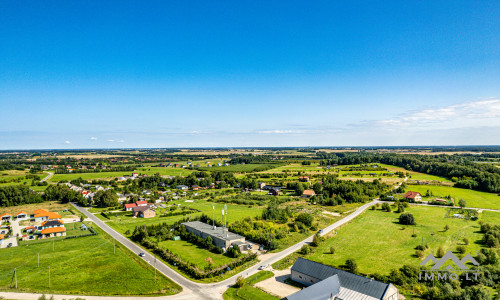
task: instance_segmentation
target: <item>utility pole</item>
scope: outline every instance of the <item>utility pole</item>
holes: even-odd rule
[[[213,229],[215,229],[215,207],[213,204]]]
[[[155,276],[155,282],[157,280],[156,273],[156,256],[153,258],[155,258],[154,262]]]
[[[15,267],[14,271],[14,275],[15,285],[16,290],[17,288],[17,270]]]
[[[113,239],[114,253],[115,255],[116,253],[116,246],[115,241],[117,240]]]
[[[49,290],[51,286],[50,281],[50,266],[48,267],[49,275]]]
[[[226,223],[227,217],[227,206],[225,203],[224,208],[225,212],[224,217],[224,228],[227,228],[227,221]]]

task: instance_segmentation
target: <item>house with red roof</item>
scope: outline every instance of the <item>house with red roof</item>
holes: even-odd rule
[[[137,204],[135,203],[130,203],[128,204],[124,204],[124,207],[125,211],[132,211],[134,207],[137,207]]]
[[[417,192],[409,191],[403,196],[403,197],[411,202],[421,201],[422,199],[421,194]]]
[[[302,197],[311,198],[309,197],[315,196],[315,191],[313,190],[304,190],[303,195],[302,193]]]
[[[47,238],[63,236],[66,236],[66,229],[63,225],[63,227],[53,227],[41,230],[41,237],[39,237],[43,239]]]

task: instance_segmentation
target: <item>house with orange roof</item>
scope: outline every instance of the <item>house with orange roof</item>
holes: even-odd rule
[[[315,196],[315,191],[313,190],[304,190],[302,196],[308,198],[309,198],[313,196]]]
[[[5,236],[4,234],[0,234],[0,245],[3,243]]]
[[[16,220],[23,220],[29,218],[29,215],[24,211],[19,212],[16,216]]]
[[[46,211],[48,212],[44,212],[37,214],[35,214],[33,218],[34,218],[35,222],[51,220],[57,220],[61,219],[61,215],[58,214],[53,212],[50,212]]]
[[[12,219],[12,215],[7,213],[3,213],[5,214],[0,215],[0,220],[5,221],[10,221]]]
[[[49,212],[48,210],[44,209],[38,209],[34,211],[32,215],[31,213],[31,218],[34,218],[35,215],[43,213]]]
[[[66,236],[66,228],[64,227],[53,227],[51,228],[43,229],[41,232],[41,237],[39,237],[43,239],[47,238],[63,236]]]

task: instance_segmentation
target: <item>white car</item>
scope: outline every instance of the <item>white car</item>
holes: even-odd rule
[[[262,270],[266,268],[267,267],[263,265],[259,267],[258,270]]]
[[[142,252],[140,253],[139,254],[140,257],[144,257],[145,255],[146,254]]]

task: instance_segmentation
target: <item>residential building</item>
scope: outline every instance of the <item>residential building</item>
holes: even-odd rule
[[[311,179],[307,176],[300,176],[299,179],[300,182],[309,182],[310,180]]]
[[[129,204],[124,204],[124,210],[127,211],[132,211],[134,207],[137,207],[137,204],[135,203],[131,203]]]
[[[143,200],[139,201],[137,201],[136,204],[138,206],[148,206],[148,202]]]
[[[282,299],[289,300],[309,299],[312,300],[342,299],[383,300],[398,300],[399,294],[398,290],[394,285],[385,283],[372,279],[357,275],[352,273],[299,257],[291,269],[291,279],[308,287]]]
[[[155,211],[154,211],[148,206],[139,206],[133,208],[133,213],[134,217],[149,218],[155,217]]]
[[[315,191],[313,190],[304,190],[302,196],[303,197],[309,198],[313,196],[315,196]]]
[[[407,199],[411,202],[415,202],[423,200],[422,199],[421,194],[418,192],[408,191],[403,197]]]
[[[61,215],[60,215],[57,213],[46,211],[34,215],[33,217],[35,221],[35,222],[51,220],[57,220],[61,219]]]
[[[188,186],[184,185],[177,185],[176,188],[180,190],[187,190],[190,188]]]
[[[22,211],[20,212],[16,215],[16,220],[24,220],[29,218],[29,216],[26,212]]]
[[[276,196],[279,196],[281,191],[282,190],[278,187],[272,187],[269,191],[269,193],[268,194]]]
[[[188,222],[182,223],[185,227],[188,232],[191,232],[200,237],[205,239],[210,236],[212,238],[214,245],[223,249],[226,250],[233,244],[239,247],[243,251],[248,250],[248,245],[245,240],[245,237],[228,231],[227,229],[220,227],[215,227],[205,223],[198,221]]]
[[[44,229],[41,232],[41,237],[39,237],[43,239],[47,238],[63,236],[66,236],[66,229],[63,225],[63,227],[55,227]]]
[[[3,213],[5,214],[0,215],[0,220],[5,221],[10,221],[12,219],[12,215],[7,213]]]

